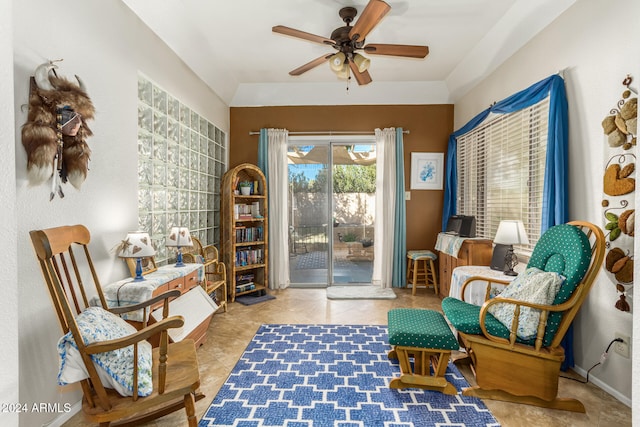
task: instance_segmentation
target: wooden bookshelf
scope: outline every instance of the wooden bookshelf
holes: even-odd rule
[[[222,181],[222,215],[221,220],[222,242],[222,259],[226,267],[229,299],[232,303],[237,296],[256,293],[264,293],[268,287],[268,204],[266,182],[264,175],[257,166],[246,163],[232,168],[224,174]],[[242,194],[239,185],[242,181],[252,183],[250,194]],[[254,286],[244,286],[250,284]]]

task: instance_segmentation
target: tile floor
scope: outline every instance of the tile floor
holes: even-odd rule
[[[387,324],[387,310],[397,307],[417,307],[439,309],[440,301],[431,290],[419,289],[417,295],[412,298],[410,289],[395,290],[399,298],[392,300],[328,300],[325,296],[325,289],[290,289],[271,292],[277,299],[250,306],[244,306],[238,303],[230,304],[228,312],[215,315],[209,328],[207,340],[198,350],[201,376],[201,391],[207,396],[196,404],[198,420],[202,416],[260,325],[264,323],[279,324],[283,323],[302,324]],[[619,426],[631,426],[631,409],[594,385],[561,379],[559,395],[578,397],[587,407],[587,414],[579,414],[555,410],[548,410],[525,405],[486,400],[486,404],[503,427],[538,426]],[[145,426],[168,427],[187,426],[184,411],[179,411],[150,423]],[[81,414],[77,414],[64,425],[67,427],[85,426]],[[473,385],[473,378],[468,368],[461,365],[461,371]]]

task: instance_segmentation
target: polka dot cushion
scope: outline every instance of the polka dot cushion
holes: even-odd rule
[[[565,224],[552,227],[544,233],[536,245],[527,267],[528,268],[534,267],[544,271],[558,273],[567,278],[555,299],[554,304],[565,302],[571,295],[584,276],[589,267],[591,255],[591,248],[589,240],[583,232],[575,226]]]
[[[473,304],[468,303],[452,297],[446,297],[441,304],[446,317],[457,330],[469,334],[482,334],[479,321],[481,307]],[[485,319],[485,322],[488,332],[493,335],[509,339],[509,330],[489,313],[488,313]]]
[[[413,260],[422,259],[429,259],[436,260],[437,256],[432,251],[428,250],[411,250],[407,252],[407,257],[413,259]]]
[[[527,267],[535,267],[545,271],[557,272],[566,278],[555,297],[554,305],[560,304],[568,300],[584,276],[589,267],[591,256],[591,248],[589,240],[581,230],[573,225],[565,224],[549,228],[541,237],[535,247]],[[546,330],[543,340],[543,345],[549,345],[558,328],[562,316],[561,312],[549,313]]]
[[[399,308],[388,311],[388,328],[389,344],[394,345],[412,347],[454,350],[459,349],[459,344],[442,314],[434,310],[420,309]]]

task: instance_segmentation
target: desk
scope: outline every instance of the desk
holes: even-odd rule
[[[492,241],[487,239],[473,238],[466,238],[450,235],[446,233],[439,233],[435,248],[439,253],[438,257],[439,275],[439,293],[442,298],[450,295],[451,279],[452,272],[459,266],[489,266],[492,255]]]
[[[454,298],[461,299],[460,292],[465,281],[472,276],[480,276],[492,279],[504,280],[510,282],[518,276],[507,276],[501,271],[493,270],[486,266],[461,266],[455,268],[452,272],[449,296]],[[469,284],[465,290],[464,300],[472,304],[481,305],[485,302],[485,298],[487,281],[477,280]],[[503,285],[494,283],[491,288],[500,291],[505,287]]]
[[[124,279],[104,286],[103,291],[108,307],[122,306],[139,303],[147,300],[168,290],[179,289],[182,295],[170,302],[169,315],[182,315],[185,321],[184,327],[170,330],[169,334],[171,339],[177,341],[187,338],[193,339],[197,347],[206,340],[206,332],[213,314],[218,307],[199,285],[204,281],[204,264],[190,263],[182,267],[177,267],[173,264],[159,267],[156,271],[146,274],[144,281],[135,281],[131,278]],[[123,314],[121,317],[131,322],[141,322],[143,318],[143,310]],[[161,310],[153,313],[151,320],[147,318],[150,324],[161,319]]]
[[[196,286],[204,280],[204,269],[202,264],[187,264],[183,267],[176,267],[173,264],[159,267],[156,271],[144,275],[145,281],[135,281],[131,278],[127,278],[104,286],[103,291],[108,307],[115,307],[135,304],[149,300],[151,298],[168,290],[179,289],[183,293],[191,289]],[[123,314],[121,317],[127,320],[142,321],[142,311]]]

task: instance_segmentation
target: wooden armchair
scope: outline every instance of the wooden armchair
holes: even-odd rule
[[[527,267],[534,267],[544,271],[558,273],[565,278],[551,305],[534,304],[515,299],[499,298],[488,299],[481,307],[450,297],[443,299],[442,308],[445,316],[458,331],[458,339],[468,352],[478,386],[463,389],[463,395],[522,403],[543,407],[581,412],[585,412],[585,407],[578,399],[557,397],[560,368],[565,356],[561,342],[593,284],[604,258],[605,240],[603,233],[596,225],[577,221],[553,227],[546,231],[536,245]],[[533,325],[534,336],[524,340],[518,335],[521,312],[526,306],[540,310],[539,323]],[[513,308],[511,325],[507,327],[492,315],[491,306],[499,306],[507,302]],[[472,277],[465,282],[460,295],[464,295],[464,288],[478,277]]]
[[[31,231],[30,236],[63,331],[66,335],[61,340],[73,340],[74,345],[68,346],[70,351],[74,346],[79,354],[78,366],[84,371],[84,379],[80,380],[83,393],[82,407],[86,419],[101,426],[118,425],[133,425],[160,417],[179,409],[185,408],[189,426],[196,427],[195,402],[204,396],[199,391],[199,371],[194,342],[188,339],[177,343],[169,343],[167,329],[180,327],[185,323],[181,316],[168,317],[169,300],[180,295],[180,290],[169,291],[142,304],[108,309],[88,248],[90,233],[83,225],[76,225]],[[143,328],[138,331],[115,315],[141,309],[148,313],[149,306],[163,304],[163,320],[150,325],[143,321]],[[118,367],[128,365],[133,372],[126,379],[131,385],[130,390],[131,396],[124,396],[117,392],[105,378],[104,360]],[[116,338],[100,340],[87,333],[87,325],[94,327],[100,332],[116,330],[128,332]],[[157,334],[161,335],[159,347],[152,349],[145,339]],[[114,351],[119,352],[120,358],[108,360]],[[148,369],[145,369],[145,350],[148,357]],[[91,319],[101,319],[95,324],[91,324]],[[143,384],[148,385],[148,390],[143,391]],[[145,382],[145,373],[151,381]],[[86,313],[98,314],[96,318]],[[131,355],[126,359],[122,354]]]

